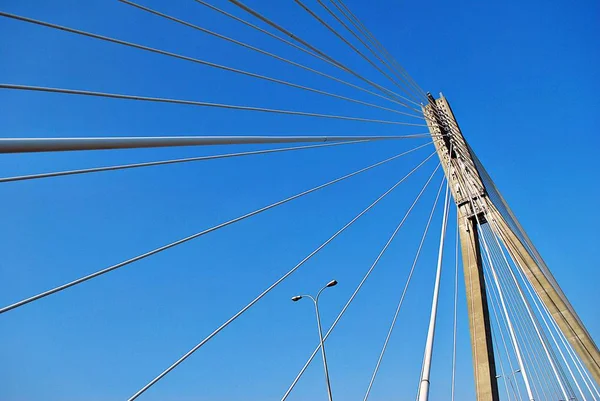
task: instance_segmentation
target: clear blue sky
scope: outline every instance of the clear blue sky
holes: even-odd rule
[[[347,0],[356,13],[426,91],[443,92],[451,102],[463,131],[520,219],[594,338],[600,339],[597,254],[600,196],[597,161],[600,91],[599,3],[593,1],[417,2]],[[0,317],[0,400],[124,400],[204,337],[339,228],[428,154],[425,150],[378,169]],[[159,246],[413,147],[423,140],[362,145],[1,185],[0,203],[3,214],[0,235],[0,305],[4,305]],[[434,165],[430,163],[287,281],[147,393],[143,400],[278,400],[317,342],[312,305],[288,301],[296,293],[312,292],[334,277],[341,283],[322,297],[323,322],[328,326],[379,251]],[[391,119],[396,115],[181,61],[7,19],[0,19],[0,82],[53,86]],[[339,121],[57,95],[0,91],[0,130],[3,137],[155,135],[309,135],[350,134],[387,135],[426,132],[421,128]],[[114,1],[3,1],[2,10],[161,48],[373,101],[373,98]],[[436,179],[328,343],[333,390],[338,400],[361,400],[434,197]],[[427,322],[439,227],[439,212],[371,400],[414,399]],[[1,176],[137,161],[220,153],[224,148],[182,149],[0,156]],[[337,72],[188,0],[145,0],[144,4],[332,73]],[[291,1],[247,0],[249,4],[374,79],[383,80]],[[432,400],[448,399],[451,334],[452,243],[448,246],[433,375]],[[457,399],[473,400],[468,330],[462,298]],[[291,401],[326,399],[321,366],[317,359],[302,379]],[[222,0],[213,3],[236,12]]]

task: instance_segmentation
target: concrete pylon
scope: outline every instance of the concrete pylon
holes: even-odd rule
[[[573,347],[597,383],[600,384],[600,351],[525,232],[495,186],[493,182],[464,139],[448,102],[442,95],[437,100],[429,95],[429,104],[422,107],[439,157],[450,185],[458,209],[460,238],[466,287],[477,401],[498,401],[498,392],[484,277],[482,271],[479,239],[477,233],[477,224],[490,222],[515,263],[523,272],[569,342]]]
[[[477,226],[478,222],[486,221],[483,210],[478,210],[478,204],[472,201],[474,197],[486,197],[485,188],[480,178],[476,173],[476,167],[472,159],[463,157],[467,146],[445,98],[441,97],[437,101],[430,97],[430,104],[423,107],[429,129],[434,139],[435,146],[450,186],[458,211],[458,221],[469,322],[477,401],[499,401],[497,378],[488,305]],[[452,141],[446,136],[450,131],[454,134]],[[451,126],[448,125],[448,118],[451,118]]]

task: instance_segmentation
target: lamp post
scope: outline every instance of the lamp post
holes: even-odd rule
[[[319,297],[323,290],[327,288],[332,287],[338,284],[337,280],[332,280],[325,285],[322,289],[321,288],[315,297],[308,295],[299,295],[292,297],[292,301],[296,302],[305,297],[310,299],[314,302],[318,330],[319,334],[320,344],[324,368],[325,377],[327,386],[328,396],[329,401],[333,401],[327,362],[321,323],[319,310],[318,303]]]

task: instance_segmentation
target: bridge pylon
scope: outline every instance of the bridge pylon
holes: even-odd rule
[[[597,383],[600,383],[600,352],[593,340],[538,252],[464,138],[449,104],[443,94],[436,100],[428,93],[429,104],[423,106],[423,111],[439,157],[447,177],[458,212],[460,238],[471,342],[477,401],[495,401],[499,398],[485,279],[482,266],[481,247],[477,226],[483,224],[490,223],[516,265],[522,271],[566,338],[577,353]]]

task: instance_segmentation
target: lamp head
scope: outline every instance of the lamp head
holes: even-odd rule
[[[290,299],[294,302],[300,301],[298,300],[302,299],[302,296],[295,296]]]
[[[339,283],[335,280],[332,280],[328,283],[327,283],[326,287],[332,287],[338,284]]]

